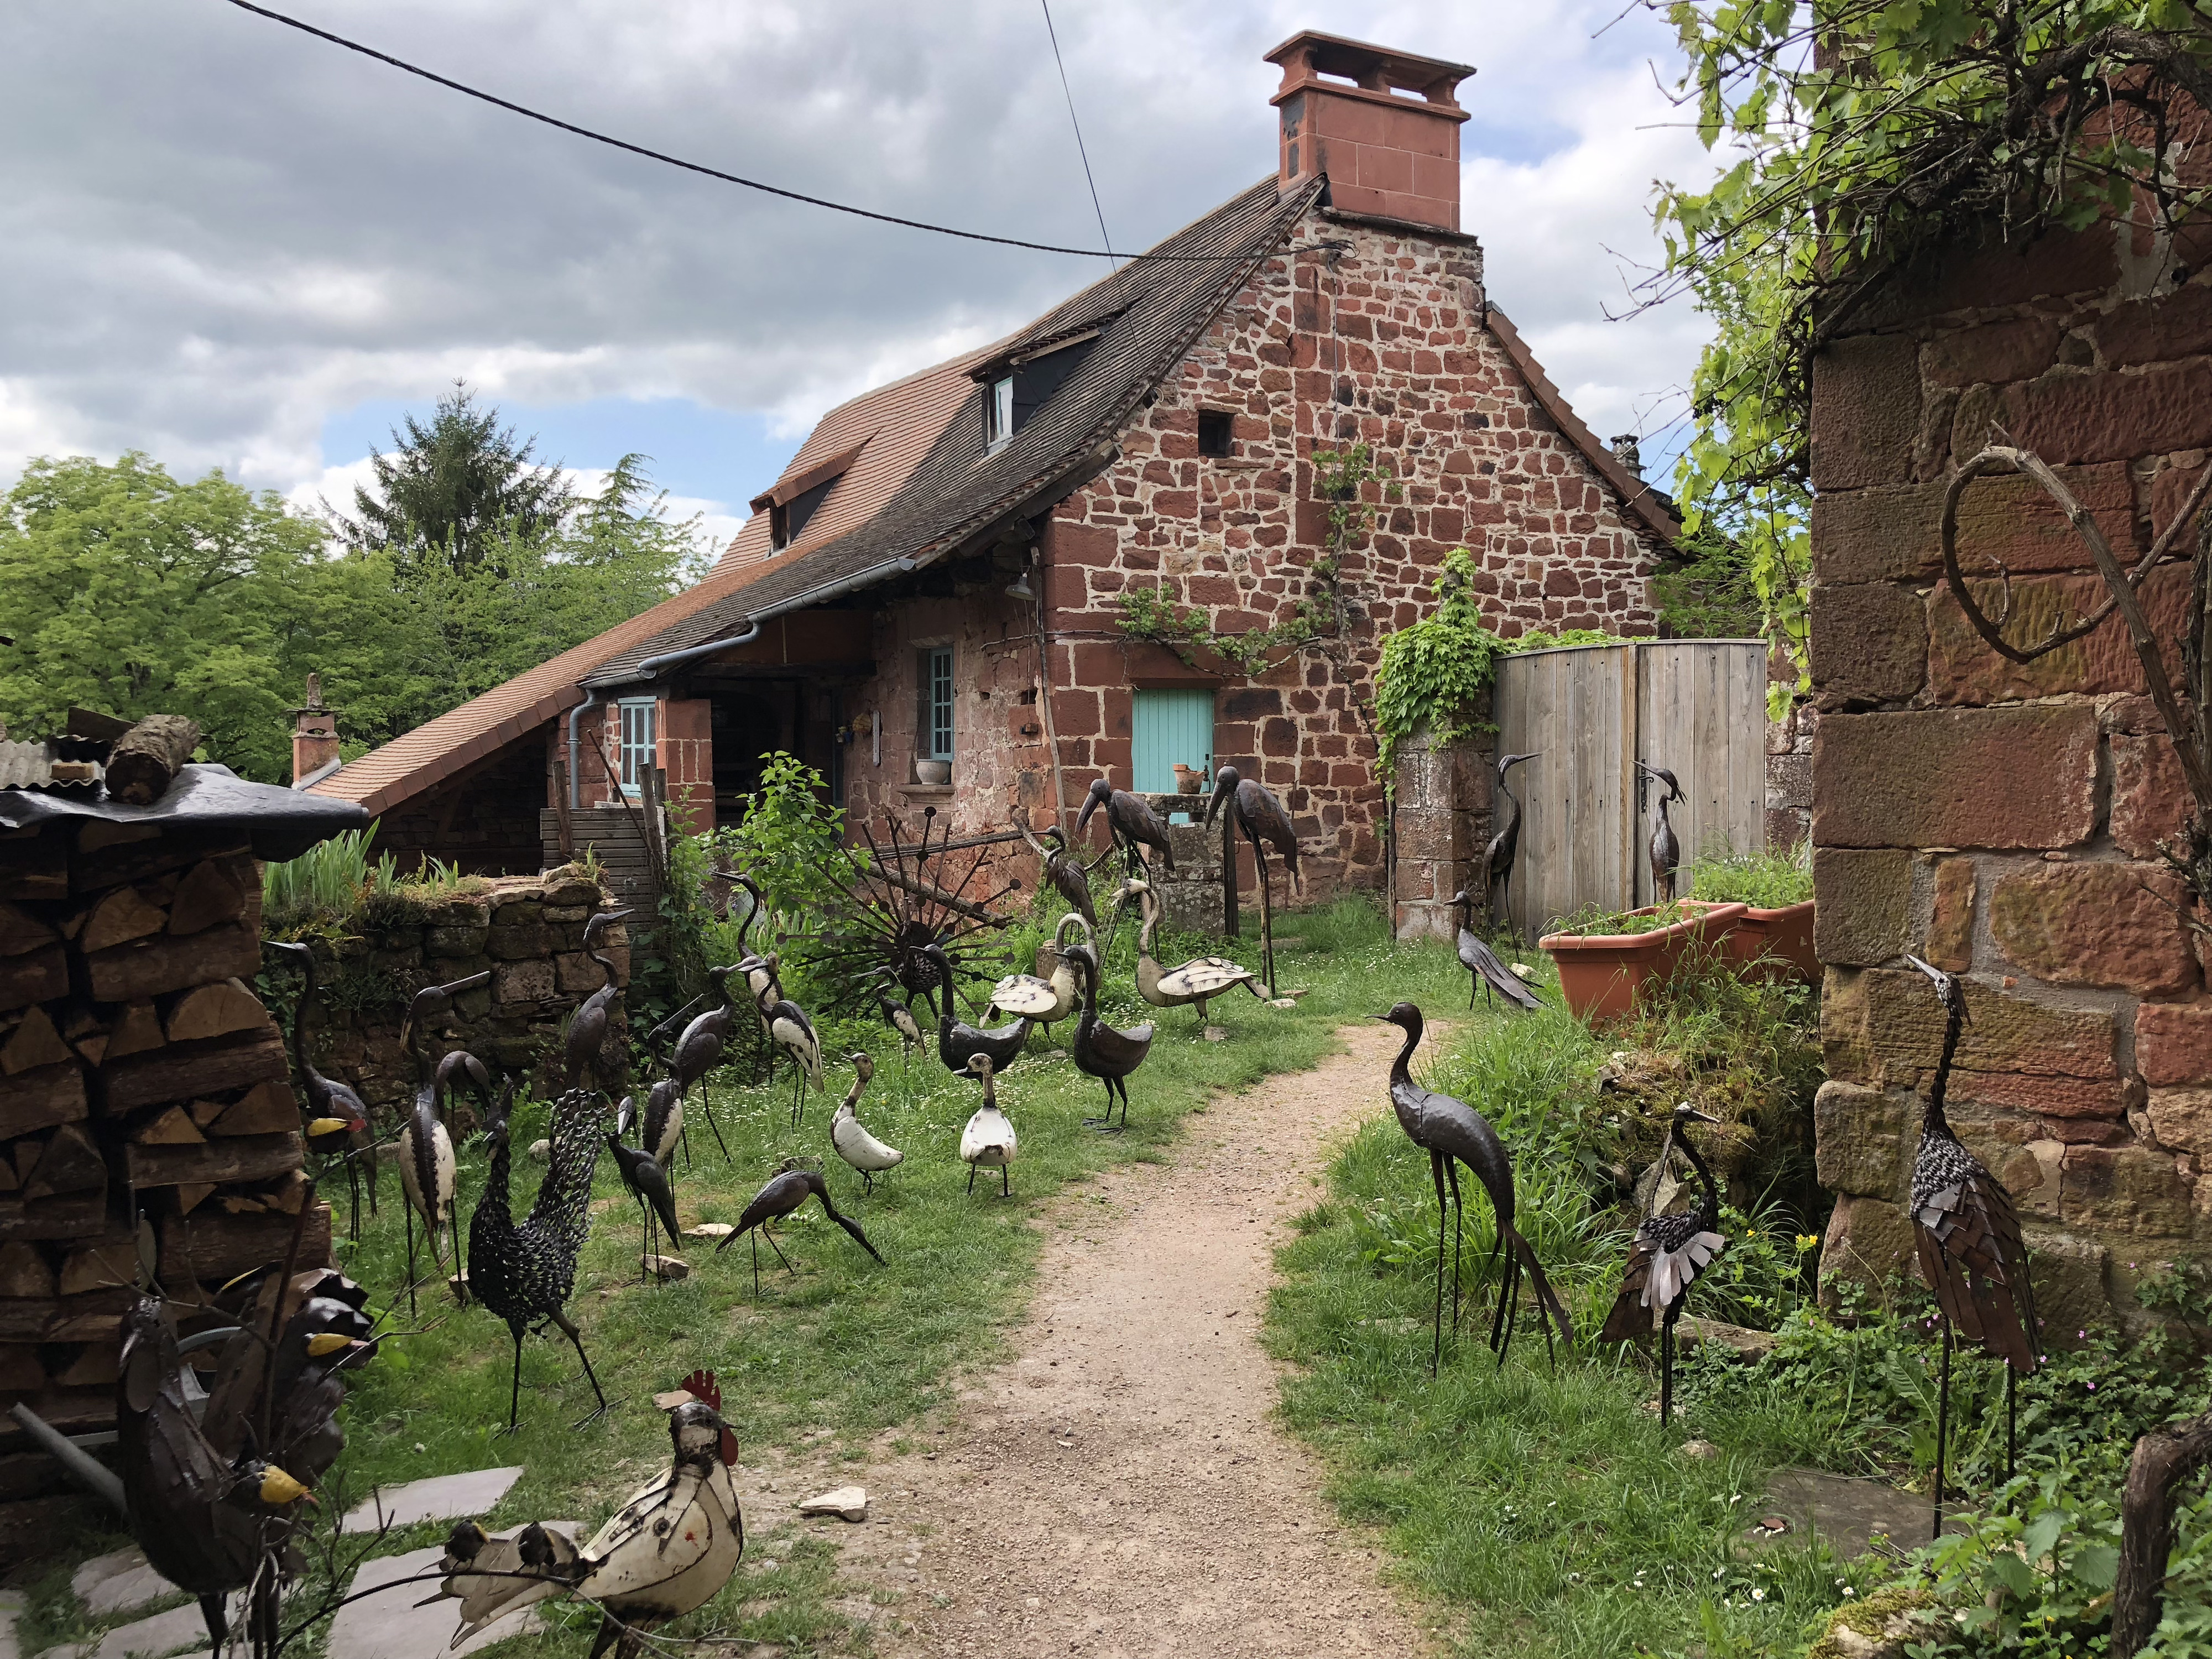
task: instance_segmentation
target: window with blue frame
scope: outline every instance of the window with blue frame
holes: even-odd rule
[[[953,652],[951,647],[929,647],[918,652],[918,702],[917,755],[923,759],[950,761],[953,758]]]
[[[625,793],[635,794],[641,792],[645,772],[656,764],[655,702],[654,699],[623,699],[619,704],[621,726],[619,764],[622,787]]]

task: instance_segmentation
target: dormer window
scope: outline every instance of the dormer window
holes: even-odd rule
[[[996,450],[1012,436],[1016,428],[1015,412],[1015,375],[1010,373],[988,384],[984,390],[984,411],[986,452]]]
[[[769,515],[771,551],[781,551],[791,546],[803,536],[812,517],[864,449],[869,439],[866,437],[793,470],[769,490],[750,499],[752,512]]]
[[[1046,408],[1064,382],[1074,374],[1100,336],[1103,323],[1072,337],[1063,336],[1046,346],[1000,358],[994,363],[979,366],[976,374],[981,385],[985,453],[994,453]]]
[[[772,545],[777,551],[787,548],[802,534],[810,520],[837,482],[834,477],[806,490],[786,502],[771,505]]]

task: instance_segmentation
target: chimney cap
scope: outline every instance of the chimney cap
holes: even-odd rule
[[[1439,114],[1448,113],[1462,121],[1468,118],[1454,96],[1458,82],[1476,74],[1474,66],[1434,58],[1316,30],[1300,31],[1263,56],[1283,68],[1283,82],[1270,103],[1279,103],[1307,86],[1357,95],[1358,90],[1401,107],[1412,102],[1395,95],[1394,89],[1417,93]],[[1318,78],[1325,75],[1354,82],[1357,89]]]

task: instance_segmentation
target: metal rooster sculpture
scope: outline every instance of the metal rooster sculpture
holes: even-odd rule
[[[1502,755],[1496,765],[1496,791],[1510,806],[1510,814],[1488,842],[1484,852],[1488,897],[1495,911],[1504,913],[1509,928],[1512,928],[1510,908],[1510,884],[1517,860],[1517,850],[1523,817],[1522,805],[1508,785],[1507,777],[1511,768],[1540,757],[1542,751]]]
[[[2007,1190],[1958,1139],[1944,1115],[1948,1080],[1967,1017],[1964,988],[1959,979],[1910,954],[1905,959],[1930,980],[1945,1015],[1945,1030],[1913,1166],[1910,1204],[1921,1269],[1942,1314],[1942,1337],[1933,1522],[1936,1535],[1941,1535],[1948,1437],[1950,1359],[1955,1335],[2002,1360],[2006,1367],[2007,1465],[2008,1479],[2016,1458],[2015,1380],[2041,1363],[2040,1334],[2026,1249]]]
[[[352,1087],[320,1073],[308,1062],[306,1042],[306,1019],[308,1010],[317,1005],[319,981],[313,951],[306,943],[271,941],[268,946],[298,959],[306,980],[294,1012],[291,1047],[307,1109],[301,1132],[308,1147],[320,1155],[320,1169],[326,1171],[332,1162],[342,1162],[346,1171],[350,1199],[349,1237],[359,1241],[361,1180],[355,1154],[368,1147],[370,1123],[367,1104]],[[376,1214],[376,1164],[372,1152],[368,1167],[370,1213]]]
[[[1668,819],[1668,802],[1686,800],[1674,774],[1669,769],[1650,766],[1640,761],[1636,763],[1638,772],[1662,787],[1656,803],[1657,823],[1650,839],[1649,849],[1655,902],[1662,904],[1674,901],[1675,878],[1680,858],[1680,843]]]
[[[1272,902],[1266,849],[1272,845],[1282,857],[1294,890],[1301,887],[1297,842],[1292,821],[1279,799],[1255,780],[1243,779],[1235,767],[1224,765],[1218,769],[1204,821],[1208,828],[1225,803],[1231,829],[1241,832],[1254,849],[1262,913],[1263,970],[1270,997],[1276,994],[1272,927]]]
[[[1143,875],[1146,869],[1146,860],[1140,848],[1148,848],[1158,854],[1165,869],[1171,874],[1176,868],[1167,830],[1141,797],[1114,788],[1105,777],[1093,781],[1077,822],[1076,835],[1080,837],[1093,813],[1103,806],[1113,841],[1122,849],[1131,875]]]
[[[1524,1266],[1532,1283],[1550,1354],[1554,1327],[1571,1347],[1574,1339],[1571,1322],[1550,1285],[1534,1248],[1515,1226],[1515,1194],[1510,1159],[1491,1123],[1465,1102],[1419,1087],[1410,1077],[1409,1061],[1425,1028],[1419,1006],[1401,1001],[1379,1019],[1398,1025],[1407,1036],[1389,1073],[1389,1096],[1399,1122],[1410,1139],[1430,1156],[1439,1214],[1439,1243],[1436,1292],[1432,1376],[1440,1366],[1443,1269],[1443,1232],[1448,1180],[1454,1224],[1453,1276],[1455,1328],[1459,1308],[1460,1199],[1455,1165],[1464,1163],[1486,1189],[1497,1224],[1492,1264],[1504,1261],[1489,1343],[1502,1369],[1510,1343]]]
[[[1477,988],[1481,988],[1486,1001],[1492,992],[1523,1008],[1535,1010],[1544,1006],[1532,990],[1498,957],[1471,926],[1473,903],[1470,894],[1462,887],[1449,901],[1456,912],[1456,956],[1471,974],[1469,1008],[1474,1008]]]
[[[486,1185],[471,1218],[469,1244],[470,1285],[477,1300],[508,1325],[515,1348],[508,1431],[519,1422],[520,1364],[523,1334],[533,1324],[552,1323],[572,1340],[598,1400],[598,1408],[574,1425],[581,1428],[609,1409],[574,1325],[564,1310],[573,1290],[579,1253],[589,1231],[589,1205],[593,1172],[600,1147],[599,1122],[602,1108],[595,1092],[580,1089],[566,1091],[553,1104],[550,1164],[527,1218],[518,1225],[512,1218],[509,1192],[512,1152],[509,1127],[514,1085],[509,1080],[486,1127],[491,1151]]]
[[[1604,1343],[1626,1342],[1649,1334],[1655,1309],[1660,1315],[1662,1328],[1661,1424],[1663,1428],[1671,1419],[1674,1328],[1692,1284],[1724,1248],[1726,1237],[1718,1231],[1721,1198],[1710,1170],[1686,1133],[1689,1123],[1713,1124],[1717,1121],[1684,1101],[1674,1110],[1668,1142],[1680,1146],[1701,1186],[1698,1206],[1686,1213],[1648,1216],[1639,1225],[1624,1273],[1620,1292],[1598,1338]],[[1662,1146],[1661,1163],[1668,1155]]]

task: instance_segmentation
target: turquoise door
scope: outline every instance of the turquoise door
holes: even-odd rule
[[[1137,690],[1133,693],[1133,788],[1139,793],[1173,793],[1178,787],[1173,768],[1179,763],[1210,775],[1212,769],[1214,710],[1211,689]],[[1188,816],[1177,813],[1170,821],[1188,822]]]

